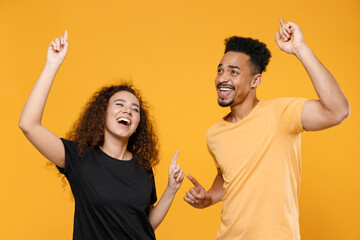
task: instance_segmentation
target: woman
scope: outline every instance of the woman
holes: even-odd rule
[[[177,151],[170,165],[168,185],[158,203],[154,206],[157,199],[152,168],[158,161],[157,139],[153,131],[152,125],[148,118],[147,110],[137,91],[128,84],[106,87],[94,94],[68,136],[70,140],[61,139],[40,123],[48,94],[57,71],[64,60],[68,49],[68,35],[66,30],[65,35],[52,41],[48,48],[46,65],[28,98],[20,117],[19,126],[30,142],[37,148],[39,152],[58,167],[59,171],[65,175],[69,182],[75,199],[75,210],[73,239],[155,239],[154,231],[164,218],[178,189],[182,183],[184,174],[180,166],[176,165]]]

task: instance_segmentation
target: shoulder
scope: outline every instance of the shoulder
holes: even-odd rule
[[[78,152],[79,148],[77,143],[73,141],[67,139],[61,138],[60,138],[65,148],[65,151]]]
[[[296,97],[280,97],[278,98],[277,98],[267,101],[267,105],[272,108],[277,114],[281,114],[289,108],[302,108],[308,99]]]
[[[210,127],[207,131],[206,134],[206,138],[208,138],[210,136],[219,129],[223,126],[224,126],[224,120],[223,118],[221,119]]]

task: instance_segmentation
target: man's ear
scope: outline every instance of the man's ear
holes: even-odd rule
[[[255,74],[252,78],[251,83],[251,87],[255,88],[259,86],[262,81],[262,75],[260,74]]]

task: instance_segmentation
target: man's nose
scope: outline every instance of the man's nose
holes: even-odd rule
[[[219,76],[218,75],[218,79],[219,83],[224,83],[229,81],[229,78],[227,73],[226,72],[224,73]]]

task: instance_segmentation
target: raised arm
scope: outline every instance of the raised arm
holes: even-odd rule
[[[339,124],[350,115],[350,107],[348,102],[341,90],[336,80],[323,64],[319,61],[312,51],[305,43],[300,27],[292,22],[285,23],[281,17],[280,22],[281,26],[276,34],[275,40],[280,49],[285,52],[295,55],[303,65],[309,76],[319,99],[317,100],[309,100],[304,106],[302,113],[302,122],[304,129],[312,131],[325,129]]]
[[[167,187],[156,206],[151,209],[149,216],[149,220],[154,230],[158,227],[165,217],[171,205],[176,193],[180,187],[182,183],[184,175],[183,171],[180,166],[176,164],[177,156],[178,158],[179,151],[177,151],[174,156],[170,164],[169,171],[169,178]]]
[[[215,204],[220,201],[221,201],[224,195],[224,190],[223,185],[224,181],[220,169],[217,169],[218,173],[215,178],[213,182],[212,187],[207,191],[202,187],[195,178],[190,175],[187,175],[188,179],[193,183],[194,187],[189,190],[184,198],[184,200],[192,206],[196,208],[200,208],[200,209],[208,207]]]
[[[19,126],[28,140],[29,140],[42,155],[55,164],[60,167],[64,167],[65,163],[65,154],[64,147],[60,139],[48,129],[41,124],[42,116],[49,92],[55,76],[59,68],[66,56],[68,48],[68,41],[67,43],[68,35],[66,30],[63,37],[57,38],[51,42],[48,48],[46,64],[43,71],[32,90],[26,102],[20,117]]]

